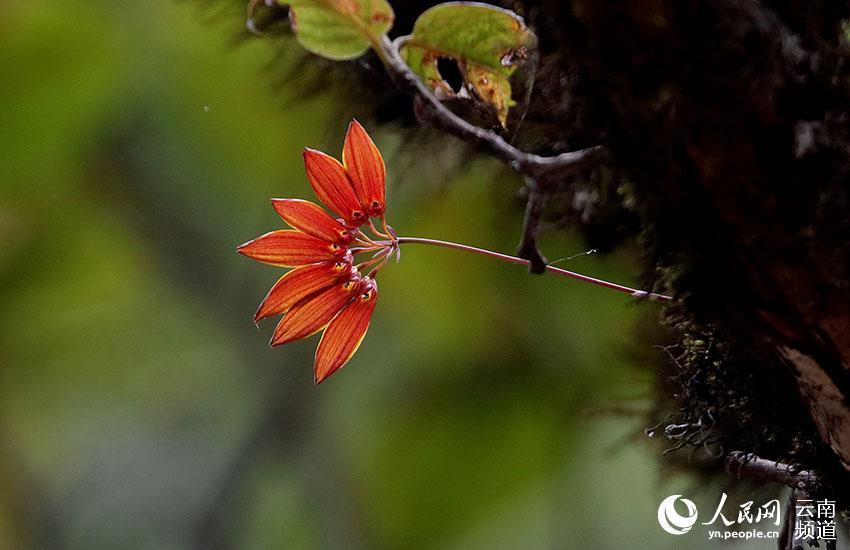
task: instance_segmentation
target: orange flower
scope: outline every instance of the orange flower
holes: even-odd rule
[[[361,125],[354,119],[346,132],[342,163],[322,152],[306,148],[303,155],[308,179],[317,197],[341,218],[335,219],[319,206],[309,201],[297,199],[272,199],[272,205],[281,217],[292,229],[271,231],[238,247],[238,252],[252,259],[273,265],[293,268],[277,281],[260,305],[254,317],[257,322],[270,316],[283,315],[274,332],[270,345],[277,346],[324,331],[316,351],[314,366],[315,383],[320,383],[348,362],[358,348],[368,329],[377,299],[376,274],[398,250],[397,238],[385,220],[385,167],[380,153]],[[364,261],[355,265],[354,256],[366,253],[372,255]],[[372,217],[380,218],[384,231],[375,227]],[[370,237],[362,228],[367,225],[375,235]]]
[[[335,219],[320,206],[301,199],[272,199],[272,205],[281,217],[292,229],[271,231],[238,247],[238,252],[261,262],[293,269],[282,276],[272,287],[255,313],[255,322],[273,316],[282,315],[269,344],[276,347],[324,331],[316,350],[314,365],[315,383],[320,383],[347,363],[359,347],[368,329],[378,296],[376,276],[394,254],[398,260],[401,244],[416,243],[464,251],[522,265],[530,265],[528,260],[464,244],[419,237],[399,237],[386,222],[385,167],[381,155],[361,125],[353,119],[346,134],[341,162],[322,152],[306,148],[303,153],[307,177],[317,197],[340,218]],[[547,271],[645,299],[669,302],[674,299],[670,296],[643,291],[563,269],[550,264],[545,266]],[[370,255],[365,260],[355,263],[357,255]],[[382,229],[376,227],[373,218],[379,218]]]

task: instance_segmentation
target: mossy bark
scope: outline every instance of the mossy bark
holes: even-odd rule
[[[537,93],[550,100],[532,104],[527,123],[536,129],[534,141],[553,150],[602,142],[611,149],[613,181],[619,192],[602,194],[595,211],[616,212],[619,208],[636,212],[648,259],[647,270],[659,285],[683,300],[668,310],[667,319],[681,333],[681,408],[685,421],[716,426],[716,445],[796,462],[819,471],[835,485],[845,486],[850,465],[850,33],[848,5],[836,2],[665,2],[650,0],[615,2],[581,0],[570,2],[542,2],[524,9],[541,36],[542,64]],[[593,227],[593,215],[574,218]]]

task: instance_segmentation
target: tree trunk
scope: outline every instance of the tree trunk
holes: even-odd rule
[[[685,301],[670,311],[668,321],[688,335],[682,345],[687,370],[698,378],[684,383],[682,406],[690,421],[709,415],[723,433],[720,442],[728,450],[750,444],[769,457],[792,459],[830,472],[844,484],[850,465],[850,72],[850,27],[847,4],[803,1],[760,3],[755,1],[665,2],[658,0],[615,2],[580,0],[569,3],[545,2],[527,14],[541,34],[543,53],[539,88],[560,101],[531,105],[530,124],[573,139],[571,145],[600,142],[611,149],[617,194],[636,206],[652,266],[661,266],[653,276]],[[758,410],[762,407],[780,407],[785,410]],[[551,82],[569,82],[560,88]]]

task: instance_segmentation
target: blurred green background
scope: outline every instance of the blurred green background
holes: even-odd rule
[[[254,308],[281,271],[237,256],[235,245],[282,224],[267,202],[272,195],[311,198],[299,155],[306,144],[338,155],[350,112],[339,114],[339,91],[296,96],[296,72],[275,90],[275,49],[259,38],[237,44],[223,18],[242,18],[240,11],[169,0],[141,2],[7,0],[0,3],[0,548],[141,549],[226,548],[717,548],[701,531],[679,539],[661,532],[654,517],[661,498],[693,487],[687,479],[661,481],[658,449],[646,444],[641,416],[619,413],[646,410],[652,380],[635,359],[651,347],[634,335],[638,317],[657,315],[653,304],[636,306],[617,294],[564,279],[526,276],[521,268],[447,250],[409,247],[381,276],[381,297],[369,335],[352,362],[319,388],[312,385],[311,362],[316,339],[271,350],[266,345],[274,322],[252,326]],[[455,171],[436,154],[405,171],[400,160],[411,146],[396,129],[387,127],[372,131],[390,169],[390,221],[401,234],[445,238],[511,252],[519,235],[520,214],[511,202],[517,181],[507,181],[498,164],[482,159]],[[577,257],[570,268],[628,283],[636,271],[625,251],[605,258]],[[582,242],[550,235],[544,245],[550,258],[578,253]]]

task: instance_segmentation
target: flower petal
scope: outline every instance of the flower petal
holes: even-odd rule
[[[340,162],[324,153],[310,148],[305,148],[303,153],[306,171],[309,181],[318,198],[332,210],[340,215],[349,227],[358,227],[369,220],[356,195],[344,167]]]
[[[315,356],[314,369],[315,381],[317,385],[347,363],[359,347],[368,329],[377,300],[377,285],[370,279],[364,279],[364,287],[360,290],[360,294],[335,317],[326,328],[318,345]]]
[[[293,228],[323,240],[343,245],[351,243],[355,238],[354,233],[329,215],[319,206],[309,201],[298,199],[271,199],[272,205],[283,220]]]
[[[260,305],[254,317],[255,323],[265,318],[281,314],[287,311],[301,300],[350,276],[352,265],[352,259],[350,253],[347,257],[335,262],[331,261],[297,268],[290,271],[280,278],[270,290]]]
[[[263,235],[238,247],[236,251],[250,258],[269,264],[286,267],[291,267],[339,259],[347,253],[347,249],[335,243],[330,243],[296,230],[276,230]]]
[[[363,127],[356,120],[352,120],[347,131],[343,151],[343,163],[347,171],[356,194],[359,200],[370,216],[382,216],[385,211],[385,197],[386,177],[384,161],[379,151]]]
[[[357,279],[334,285],[314,295],[299,302],[291,308],[278,324],[269,345],[277,346],[310,336],[323,328],[353,299],[357,296],[362,284]]]

